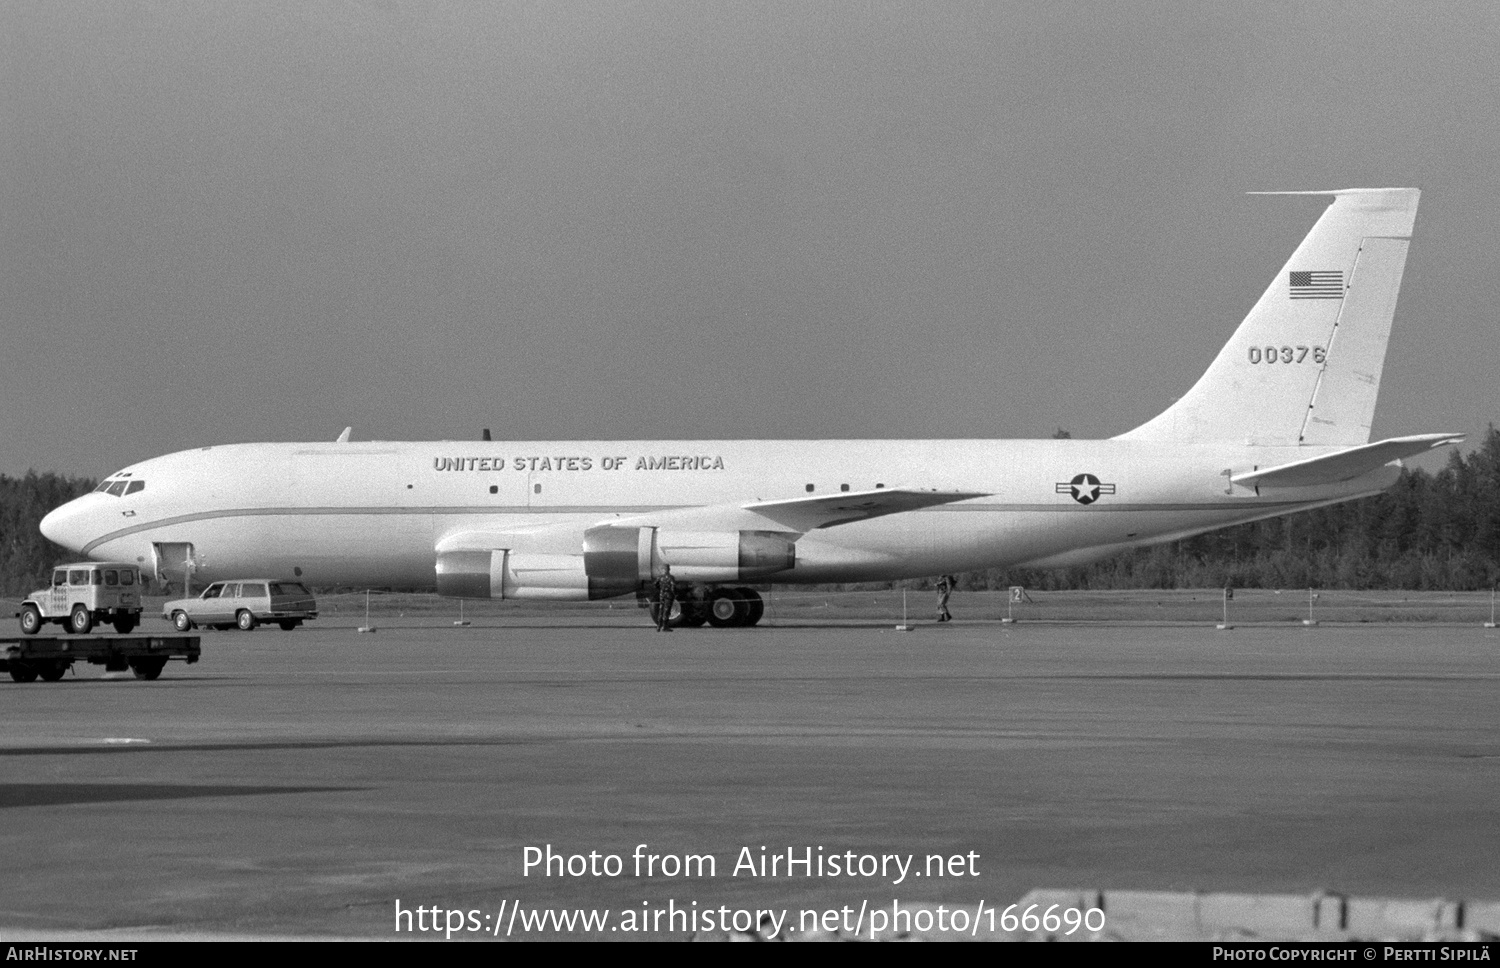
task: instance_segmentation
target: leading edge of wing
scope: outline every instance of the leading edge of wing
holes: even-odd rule
[[[804,533],[809,531],[986,496],[984,492],[930,490],[896,487],[748,503],[739,507],[791,530]]]
[[[1360,476],[1393,461],[1419,454],[1434,448],[1460,442],[1465,438],[1463,434],[1428,434],[1389,439],[1350,448],[1334,453],[1231,476],[1232,483],[1247,486],[1284,487],[1301,487],[1340,483]]]

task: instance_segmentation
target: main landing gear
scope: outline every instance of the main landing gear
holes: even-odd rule
[[[745,627],[756,625],[764,615],[764,601],[756,590],[746,587],[720,587],[709,589],[693,585],[675,600],[669,620],[671,627],[700,627],[706,624],[716,628]],[[651,612],[654,621],[658,606],[652,603]]]

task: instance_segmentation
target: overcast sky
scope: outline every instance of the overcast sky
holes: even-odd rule
[[[1490,2],[1213,3],[493,2],[15,2],[0,4],[0,430],[0,474],[42,470],[93,476],[175,449],[242,441],[328,439],[353,424],[355,439],[512,438],[989,437],[1114,436],[1155,415],[1198,377],[1322,210],[1325,199],[1246,197],[1247,190],[1413,185],[1424,190],[1373,432],[1481,432],[1500,417],[1500,266],[1500,6]]]

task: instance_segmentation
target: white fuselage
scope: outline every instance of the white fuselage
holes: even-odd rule
[[[656,517],[681,522],[703,508],[701,531],[713,531],[725,511],[756,503],[882,487],[973,492],[981,497],[810,530],[796,539],[795,566],[768,579],[777,583],[884,580],[987,568],[1081,563],[1137,546],[1378,492],[1391,485],[1400,470],[1393,463],[1338,485],[1257,490],[1230,483],[1228,475],[1315,456],[1340,448],[1254,447],[1230,443],[1180,444],[1127,440],[804,440],[800,441],[672,441],[267,443],[217,446],[165,455],[122,470],[146,486],[126,496],[95,492],[59,508],[43,524],[48,537],[90,557],[135,561],[162,574],[164,548],[191,544],[195,579],[208,581],[254,574],[293,576],[317,584],[433,589],[436,555],[447,543],[477,533],[497,535],[492,545],[531,554],[579,555],[587,528],[623,521],[650,527]]]

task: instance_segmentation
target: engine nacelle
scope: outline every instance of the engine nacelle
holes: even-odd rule
[[[670,565],[674,576],[683,580],[711,582],[752,581],[792,569],[795,564],[795,541],[800,535],[767,531],[702,532],[658,530],[656,537],[657,560],[661,563]]]
[[[604,599],[638,592],[648,586],[663,565],[670,565],[674,576],[682,581],[725,582],[757,580],[794,568],[796,533],[761,531],[707,532],[669,531],[640,527],[626,528],[605,525],[586,531],[581,555],[519,553],[503,549],[445,551],[436,556],[436,585],[440,596],[470,598],[574,600]]]
[[[594,594],[581,556],[569,555],[512,553],[501,549],[490,551],[452,551],[437,555],[437,592],[442,596],[475,599],[529,599],[577,601],[608,597],[622,593]]]

